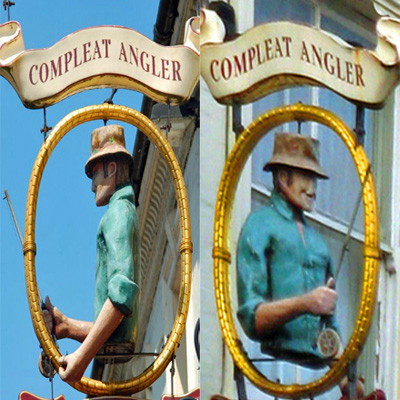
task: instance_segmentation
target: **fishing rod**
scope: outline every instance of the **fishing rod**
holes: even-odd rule
[[[7,189],[4,190],[5,197],[2,199],[4,200],[6,199],[13,219],[21,245],[22,250],[23,248],[24,242],[22,236],[19,226],[12,204],[11,200],[8,193]],[[43,311],[46,307],[40,292],[38,288],[38,293],[39,303],[41,304],[41,308]]]
[[[44,351],[42,351],[39,357],[39,369],[42,375],[50,380],[51,384],[51,398],[54,399],[53,384],[53,379],[55,372],[50,359]],[[24,243],[21,232],[19,226],[12,204],[10,197],[6,188],[4,191],[5,197],[2,199],[6,199],[16,228],[21,245],[22,249]],[[38,288],[38,297],[41,309],[45,311],[46,307],[40,292]],[[56,339],[54,334],[55,333],[51,332],[51,337],[56,344]]]
[[[329,358],[333,357],[336,354],[340,347],[341,340],[337,332],[330,328],[326,328],[327,323],[331,317],[329,316],[321,316],[320,323],[319,333],[316,344],[320,352],[324,357]],[[338,266],[333,277],[334,283],[332,288],[334,289],[344,260],[344,256],[348,248],[351,237],[351,233],[353,229],[356,219],[361,202],[366,182],[367,182],[371,169],[371,163],[368,166],[361,186],[358,195],[347,232],[341,250]]]

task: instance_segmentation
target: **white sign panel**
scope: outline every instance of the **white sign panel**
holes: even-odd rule
[[[378,45],[375,51],[352,47],[339,38],[318,29],[289,22],[277,22],[261,25],[249,30],[234,40],[223,43],[224,29],[218,33],[215,13],[208,10],[202,10],[201,35],[201,73],[214,97],[221,103],[229,104],[235,101],[242,103],[251,102],[274,91],[297,85],[317,85],[326,87],[338,93],[349,100],[372,107],[381,107],[387,96],[398,82],[400,72],[399,67],[400,21],[384,17],[377,24]]]
[[[38,108],[50,105],[70,95],[87,89],[108,87],[129,89],[141,91],[156,101],[174,104],[185,102],[190,96],[199,78],[199,18],[191,18],[186,25],[186,37],[185,44],[180,46],[161,46],[132,29],[116,26],[100,26],[81,30],[67,36],[49,48],[37,50],[25,50],[20,26],[18,22],[11,21],[0,26],[0,74],[10,82],[27,108]]]

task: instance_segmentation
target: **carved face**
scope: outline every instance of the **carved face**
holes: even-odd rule
[[[316,186],[317,186],[315,174],[293,168],[291,176],[286,172],[281,173],[279,177],[281,191],[283,194],[292,205],[297,208],[306,211],[311,211],[313,207],[316,197]]]
[[[110,162],[108,165],[108,176],[104,178],[104,167],[102,159],[98,159],[94,164],[92,168],[92,190],[95,194],[95,199],[97,207],[103,206],[108,204],[109,200],[115,191],[116,167],[115,162]]]

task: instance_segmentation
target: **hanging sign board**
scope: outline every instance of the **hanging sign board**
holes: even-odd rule
[[[110,396],[92,397],[84,399],[85,400],[147,400],[145,399],[140,399],[136,397],[128,396],[124,396],[112,395],[114,396]]]
[[[22,391],[19,395],[19,400],[47,400],[47,399],[37,396],[26,391]],[[65,399],[64,395],[60,395],[53,399],[56,400],[65,400]]]
[[[181,400],[187,399],[200,400],[200,388],[197,388],[192,391],[186,394],[180,395],[163,395],[161,400],[176,400],[183,399]],[[100,397],[96,397],[90,400],[133,400],[138,399],[134,397],[128,396],[104,396]],[[48,400],[25,391],[22,391],[19,395],[19,400]],[[65,397],[62,395],[60,395],[53,400],[65,400]]]
[[[49,48],[37,50],[25,50],[21,27],[18,22],[13,21],[0,25],[0,75],[4,76],[15,89],[26,108],[39,108],[51,105],[70,95],[89,89],[110,87],[136,90],[141,92],[158,102],[180,104],[188,100],[199,78],[199,18],[195,17],[187,21],[184,45],[172,46],[161,46],[134,30],[117,26],[100,26],[81,30],[67,36]]]
[[[200,398],[200,388],[198,388],[186,394],[178,395],[166,395],[162,396],[161,400],[180,400],[178,399],[185,400],[199,400]]]
[[[315,28],[289,22],[277,22],[261,25],[251,29],[232,41],[223,43],[225,31],[215,12],[208,10],[202,10],[201,19],[201,73],[216,100],[224,104],[230,104],[234,101],[245,104],[254,101],[275,91],[298,85],[314,85],[329,88],[351,101],[375,108],[381,107],[388,95],[398,82],[400,75],[400,20],[389,18],[381,18],[377,24],[378,45],[374,51],[353,47],[336,36]]]

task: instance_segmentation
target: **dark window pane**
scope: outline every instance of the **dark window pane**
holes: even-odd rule
[[[322,14],[321,19],[321,29],[327,31],[336,35],[352,45],[356,47],[362,47],[371,49],[375,49],[377,43],[374,43],[354,31],[349,29],[349,27],[345,26],[337,21]]]
[[[314,10],[312,5],[306,1],[296,0],[255,0],[255,24],[258,25],[266,22],[279,21],[289,21],[305,23],[312,25],[314,22]]]

